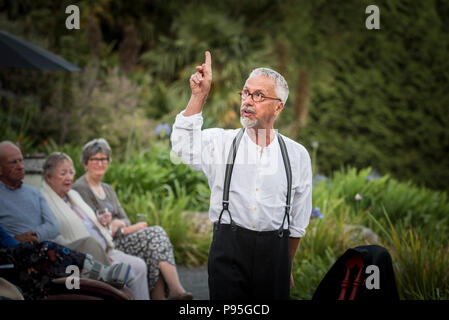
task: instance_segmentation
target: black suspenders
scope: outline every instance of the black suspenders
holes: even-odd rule
[[[237,134],[233,141],[229,152],[227,161],[226,166],[225,178],[223,192],[223,197],[222,206],[223,208],[220,214],[217,226],[217,228],[221,220],[222,215],[225,210],[228,211],[232,228],[235,229],[235,226],[228,208],[229,206],[229,192],[230,182],[233,170],[234,163],[238,148],[243,135],[246,128],[242,128]]]
[[[223,192],[222,210],[219,217],[218,222],[216,225],[217,229],[220,223],[222,215],[224,211],[228,211],[231,223],[232,229],[235,229],[235,224],[229,211],[229,191],[231,178],[236,155],[241,140],[245,130],[243,127],[237,134],[232,143],[227,159],[225,176]],[[285,209],[285,214],[281,225],[279,231],[279,236],[282,237],[283,235],[283,227],[286,217],[289,225],[290,223],[289,216],[291,205],[292,172],[287,150],[285,143],[283,139],[279,133],[276,134],[278,138],[282,156],[287,178],[287,193]]]
[[[279,230],[279,236],[282,237],[283,233],[283,227],[285,219],[287,216],[288,226],[290,225],[289,215],[291,207],[291,200],[292,178],[292,173],[291,166],[286,146],[284,141],[280,134],[277,132],[280,147],[284,165],[286,173],[287,179],[287,192],[285,210],[285,214],[283,220],[283,221]]]

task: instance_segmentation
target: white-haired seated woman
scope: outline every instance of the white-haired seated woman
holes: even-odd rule
[[[87,205],[76,191],[71,189],[75,174],[75,170],[71,158],[63,153],[57,152],[51,154],[46,160],[44,164],[44,179],[41,190],[56,218],[59,225],[60,234],[66,239],[73,241],[86,237],[91,236],[97,240],[101,245],[110,259],[114,262],[122,262],[130,264],[131,268],[127,285],[132,292],[136,300],[149,300],[149,289],[146,281],[147,267],[145,261],[138,257],[128,254],[116,249],[112,240],[109,230],[100,223],[92,209]]]
[[[74,183],[73,189],[77,190],[86,203],[96,212],[107,211],[105,225],[110,226],[116,247],[126,253],[138,256],[145,260],[148,266],[148,285],[150,289],[151,299],[172,299],[189,300],[193,298],[191,293],[185,291],[180,282],[176,267],[172,245],[164,229],[160,226],[148,226],[146,222],[142,222],[132,225],[126,213],[122,207],[112,187],[102,181],[111,160],[112,149],[104,138],[91,140],[83,147],[81,161],[85,169],[85,174]]]

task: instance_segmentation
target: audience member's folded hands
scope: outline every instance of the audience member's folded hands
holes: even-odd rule
[[[22,243],[29,242],[39,242],[37,235],[34,231],[29,231],[24,233],[16,235],[14,237],[16,240]]]

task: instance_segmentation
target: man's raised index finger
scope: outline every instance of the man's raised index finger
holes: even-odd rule
[[[205,54],[205,61],[206,69],[207,67],[210,71],[211,69],[211,55],[209,51],[206,51]]]

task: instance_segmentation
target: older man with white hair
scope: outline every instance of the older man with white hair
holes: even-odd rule
[[[58,236],[58,226],[55,217],[48,206],[46,201],[37,189],[21,184],[25,174],[22,154],[19,148],[9,141],[2,141],[0,147],[0,223],[8,233],[14,236],[19,242],[51,240]]]
[[[191,97],[185,110],[177,115],[171,138],[172,150],[194,169],[203,171],[207,176],[211,190],[209,216],[214,225],[214,231],[208,263],[210,299],[214,300],[233,299],[289,299],[290,289],[294,284],[291,269],[300,239],[305,235],[311,212],[312,171],[309,154],[302,145],[278,133],[274,128],[274,122],[283,109],[288,97],[288,86],[283,76],[269,68],[259,68],[252,71],[240,92],[241,102],[240,112],[243,129],[227,130],[216,128],[201,130],[203,121],[202,110],[210,90],[212,79],[211,52],[206,52],[205,61],[190,78]]]

